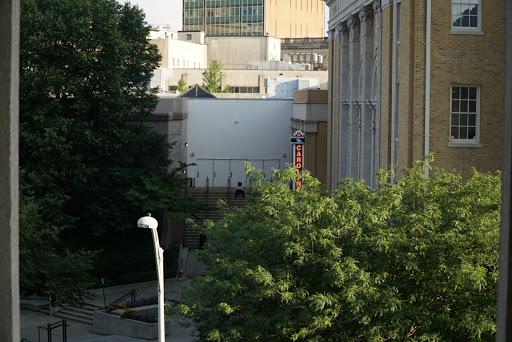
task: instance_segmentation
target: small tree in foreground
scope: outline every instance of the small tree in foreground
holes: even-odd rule
[[[441,341],[491,340],[495,332],[496,288],[498,273],[498,248],[500,197],[500,176],[471,171],[468,179],[464,181],[459,175],[439,170],[431,171],[431,178],[424,179],[424,163],[418,161],[413,168],[406,170],[402,180],[394,184],[389,183],[390,172],[380,172],[380,188],[373,192],[363,183],[348,179],[340,183],[337,190],[329,193],[306,172],[303,176],[303,191],[290,191],[288,183],[297,177],[293,169],[273,172],[273,182],[258,181],[254,185],[261,196],[251,199],[244,208],[225,208],[225,216],[218,224],[206,224],[204,231],[208,238],[205,248],[195,254],[205,267],[205,276],[193,279],[183,293],[182,314],[196,319],[202,337],[210,341],[386,341],[394,340]]]

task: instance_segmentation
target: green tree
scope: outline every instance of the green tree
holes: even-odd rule
[[[222,69],[223,65],[219,62],[210,61],[209,67],[203,74],[203,87],[207,90],[212,93],[218,93],[222,92],[227,93],[231,93],[232,91],[230,86],[227,84],[223,91],[221,89],[222,73]]]
[[[183,293],[182,314],[196,319],[202,337],[211,341],[387,341],[391,340],[436,341],[491,340],[495,330],[496,288],[498,269],[498,247],[500,195],[500,175],[481,174],[473,170],[466,182],[457,174],[436,170],[428,180],[424,178],[424,163],[420,162],[406,171],[402,180],[393,184],[389,183],[390,172],[380,172],[380,189],[372,191],[363,183],[348,179],[340,183],[338,189],[329,193],[306,172],[303,176],[303,191],[291,191],[288,184],[297,177],[293,169],[274,172],[271,182],[260,179],[254,186],[259,195],[242,208],[225,208],[225,217],[217,224],[208,223],[203,229],[208,238],[207,247],[196,254],[205,267],[205,275],[194,279]]]
[[[138,217],[150,210],[155,214],[180,217],[194,210],[194,205],[188,206],[180,202],[180,191],[184,182],[180,176],[182,167],[169,171],[172,162],[169,158],[170,147],[165,136],[158,134],[139,120],[151,113],[157,102],[154,90],[148,91],[151,75],[161,59],[156,47],[147,41],[148,28],[142,10],[128,3],[120,4],[114,0],[21,0],[20,84],[20,178],[22,203],[28,203],[22,210],[36,211],[38,219],[22,220],[20,228],[22,232],[39,230],[51,238],[45,239],[27,236],[33,243],[50,244],[40,251],[48,255],[40,258],[21,259],[21,286],[24,293],[38,286],[46,292],[60,291],[60,299],[71,298],[57,288],[59,281],[65,282],[64,274],[48,277],[30,278],[30,268],[47,268],[46,260],[71,260],[83,256],[84,262],[81,269],[86,276],[89,266],[86,255],[72,248],[92,234],[98,235],[108,231],[132,228]],[[158,197],[145,202],[144,197],[158,192]],[[79,296],[83,287],[68,287]],[[21,244],[21,252],[32,253],[25,244]],[[39,285],[27,283],[30,279],[40,281]],[[76,279],[81,271],[75,270]]]
[[[178,82],[177,90],[180,92],[186,91],[188,88],[188,86],[187,86],[185,81],[182,79],[181,78]]]

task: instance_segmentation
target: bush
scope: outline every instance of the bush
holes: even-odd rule
[[[124,313],[121,313],[120,317],[124,318],[128,318],[133,319],[135,318],[137,314],[137,310],[132,308],[127,308],[122,312]]]
[[[120,245],[116,248],[104,249],[101,256],[98,259],[95,270],[96,281],[95,288],[101,283],[101,276],[108,273],[108,277],[104,277],[105,286],[110,286],[135,283],[156,280],[157,278],[154,251],[151,244],[149,249],[142,250],[140,248],[133,248],[129,246]],[[171,278],[176,276],[179,259],[180,243],[173,243],[170,248],[164,251],[164,274],[166,278]],[[149,244],[152,241],[148,240]]]

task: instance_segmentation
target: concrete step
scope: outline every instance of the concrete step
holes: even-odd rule
[[[68,320],[71,320],[92,325],[93,323],[93,313],[97,310],[103,308],[91,304],[87,304],[82,307],[74,307],[68,306],[62,308],[54,314],[54,316]]]
[[[187,188],[187,196],[193,197],[197,200],[215,207],[220,200],[225,201],[230,208],[244,206],[248,198],[239,197],[235,197],[235,188],[223,188],[209,188],[207,193],[205,188]],[[184,247],[188,247],[190,249],[195,249],[200,247],[200,234],[199,230],[189,227],[185,227],[184,236]],[[223,214],[222,210],[213,210],[211,211],[203,211],[197,214],[198,218],[195,221],[200,228],[203,220],[208,219],[216,223],[223,218]],[[246,195],[251,196],[249,189],[246,190]],[[253,197],[256,194],[252,194]]]

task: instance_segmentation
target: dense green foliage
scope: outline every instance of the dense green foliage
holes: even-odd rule
[[[424,163],[417,163],[413,168],[405,170],[401,180],[392,185],[389,172],[381,172],[379,190],[372,191],[363,183],[348,179],[340,183],[338,189],[328,194],[316,180],[305,173],[302,191],[291,191],[288,184],[296,177],[294,169],[273,173],[273,182],[260,180],[253,185],[260,195],[240,209],[225,208],[226,216],[217,224],[208,224],[203,228],[208,238],[207,246],[196,254],[205,267],[204,277],[195,278],[183,293],[182,314],[196,319],[203,339],[214,341],[400,341],[446,341],[491,340],[495,330],[496,288],[498,273],[498,247],[500,196],[500,176],[471,171],[467,181],[454,173],[434,170],[428,180],[424,178]]]
[[[228,85],[221,91],[222,73],[222,69],[223,65],[219,62],[210,61],[209,67],[203,74],[203,87],[207,90],[212,93],[221,93],[219,92],[227,93],[231,93],[232,91],[231,87]]]
[[[165,136],[158,134],[139,120],[151,113],[158,102],[153,90],[148,92],[151,77],[160,60],[156,46],[150,44],[146,37],[149,31],[144,20],[144,13],[137,7],[112,0],[21,0],[20,84],[20,177],[22,204],[21,209],[21,293],[52,294],[64,302],[80,297],[83,281],[91,267],[90,254],[77,251],[89,236],[102,234],[109,231],[133,228],[138,217],[152,210],[156,217],[181,218],[195,207],[178,196],[183,184],[179,168],[170,172],[169,145]],[[54,269],[65,269],[76,278],[69,280],[62,274],[47,275],[49,263]],[[81,286],[74,287],[69,284],[80,279]]]

